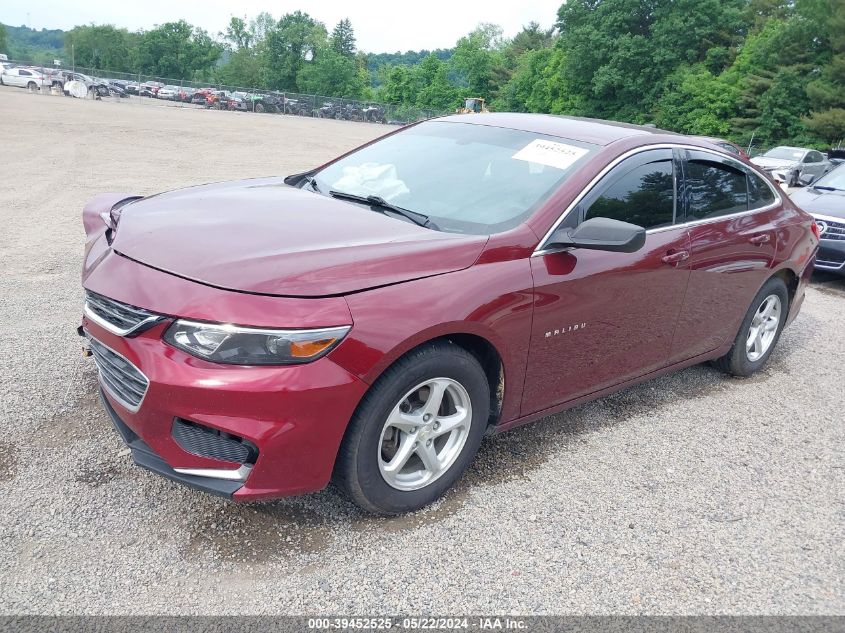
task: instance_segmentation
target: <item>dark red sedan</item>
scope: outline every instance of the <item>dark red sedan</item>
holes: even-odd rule
[[[145,198],[119,194],[99,195],[83,211],[87,239],[83,277],[86,299],[81,329],[97,364],[104,405],[139,465],[190,486],[243,501],[321,490],[333,478],[363,509],[386,514],[412,511],[437,499],[468,468],[487,430],[503,431],[656,376],[706,361],[743,377],[765,365],[783,329],[798,314],[819,243],[811,217],[794,206],[762,172],[706,142],[645,127],[528,113],[445,117],[404,128],[304,174],[191,187]]]

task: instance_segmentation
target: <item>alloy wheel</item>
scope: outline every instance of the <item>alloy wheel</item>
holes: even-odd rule
[[[418,490],[428,485],[447,472],[457,459],[467,441],[472,419],[472,407],[468,391],[458,382],[450,378],[440,377],[422,382],[406,393],[393,408],[383,427],[379,443],[378,463],[381,474],[387,484],[396,489],[406,491]]]
[[[774,294],[766,296],[760,305],[751,322],[746,343],[746,354],[749,361],[756,362],[768,352],[776,336],[780,321],[782,310],[780,297]]]

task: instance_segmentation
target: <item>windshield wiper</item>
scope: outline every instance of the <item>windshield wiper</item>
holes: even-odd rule
[[[314,177],[309,175],[305,175],[301,180],[306,183],[310,185],[313,191],[320,193],[320,189]]]
[[[388,202],[381,197],[376,195],[363,196],[339,191],[331,190],[328,194],[335,198],[366,204],[383,210],[392,212],[402,216],[410,220],[417,225],[435,230],[440,229],[431,221],[427,215],[399,207]]]
[[[837,191],[841,191],[844,189],[840,189],[835,187],[820,185],[811,185],[811,188],[818,189],[818,190]]]

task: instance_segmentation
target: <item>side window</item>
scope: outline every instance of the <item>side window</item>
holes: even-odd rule
[[[816,151],[812,151],[811,153],[810,151],[810,156],[811,162],[818,163],[816,162],[821,162],[823,161],[823,157],[820,153]]]
[[[808,152],[804,157],[802,161],[804,163],[810,163],[815,162],[812,152]]]
[[[764,180],[752,172],[747,172],[748,188],[749,209],[757,209],[767,206],[775,201],[775,194]]]
[[[671,151],[655,150],[632,158],[620,164],[599,183],[596,195],[591,196],[584,215],[584,220],[597,217],[604,217],[631,223],[648,229],[672,224],[674,219],[675,197],[674,175]]]
[[[31,73],[25,70],[22,69],[18,71],[19,76],[31,76]]]
[[[689,152],[685,167],[685,188],[688,202],[687,221],[712,218],[748,210],[748,186],[745,171],[730,164],[727,160],[721,161],[712,155],[699,152]]]

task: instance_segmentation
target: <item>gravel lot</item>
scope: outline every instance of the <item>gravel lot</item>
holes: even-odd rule
[[[95,370],[74,331],[80,320],[81,207],[92,194],[109,190],[147,193],[206,181],[289,173],[318,163],[389,129],[362,123],[145,106],[31,95],[20,89],[0,88],[0,254],[0,317],[6,325],[0,338],[0,613],[478,613],[669,613],[845,614],[845,426],[843,422],[845,281],[822,277],[810,288],[801,317],[785,333],[767,369],[750,380],[729,379],[701,365],[485,441],[475,466],[448,497],[428,511],[389,520],[364,516],[335,490],[267,504],[239,506],[179,486],[134,467],[95,397]]]

